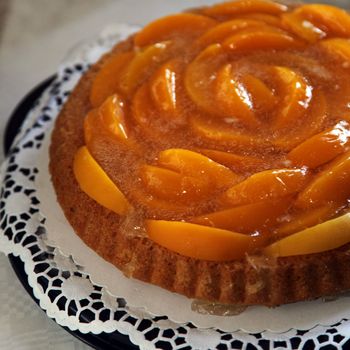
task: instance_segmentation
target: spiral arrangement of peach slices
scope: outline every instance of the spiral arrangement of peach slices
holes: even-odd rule
[[[107,58],[92,84],[90,99],[92,107],[85,120],[85,145],[77,152],[74,163],[75,176],[82,190],[101,205],[124,217],[124,226],[131,231],[136,227],[153,241],[177,253],[199,259],[218,261],[241,259],[247,254],[264,254],[277,257],[316,253],[333,249],[350,242],[350,216],[347,212],[350,195],[350,16],[343,10],[330,6],[316,4],[291,7],[266,0],[238,0],[215,5],[190,12],[168,16],[151,23],[133,37],[133,43],[127,48]],[[110,148],[108,164],[114,164],[116,171],[107,171],[99,157],[105,144]]]

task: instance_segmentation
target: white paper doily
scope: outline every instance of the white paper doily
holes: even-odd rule
[[[2,167],[2,185],[0,197],[0,249],[7,254],[12,253],[24,261],[29,283],[42,308],[59,324],[84,333],[90,332],[95,333],[118,331],[129,336],[132,342],[142,349],[217,349],[243,348],[258,349],[277,347],[287,349],[301,348],[306,344],[314,345],[316,349],[328,344],[340,349],[347,343],[350,332],[350,322],[339,315],[334,319],[325,314],[327,319],[324,324],[333,324],[333,326],[318,326],[310,330],[298,330],[294,329],[282,334],[267,332],[251,334],[240,331],[234,332],[225,332],[216,328],[206,329],[197,328],[191,323],[177,323],[169,320],[167,316],[155,316],[135,307],[129,307],[128,300],[111,296],[106,289],[91,281],[89,269],[78,264],[69,256],[65,256],[47,240],[45,219],[40,212],[40,198],[38,194],[38,154],[44,147],[43,142],[59,110],[69,94],[70,90],[91,62],[95,61],[102,52],[109,48],[114,39],[99,41],[86,50],[74,60],[61,68],[55,81],[28,118],[8,157]],[[324,305],[330,305],[338,301],[334,301]],[[126,26],[123,32],[127,34]]]

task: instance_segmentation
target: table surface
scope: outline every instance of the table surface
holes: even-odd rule
[[[57,1],[44,0],[0,0],[0,140],[2,140],[6,122],[14,107],[29,90],[54,72],[61,61],[69,51],[78,43],[95,36],[109,24],[118,23],[126,23],[138,25],[142,25],[159,16],[186,8],[216,2],[215,0],[64,0]],[[11,268],[6,257],[0,253],[0,349],[43,350],[85,350],[90,348],[74,338],[62,329],[45,315],[26,293]],[[336,4],[350,7],[350,0],[333,0]],[[0,152],[0,164],[4,158],[1,141]]]

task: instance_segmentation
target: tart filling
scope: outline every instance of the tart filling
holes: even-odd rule
[[[265,0],[238,0],[160,19],[150,24],[134,36],[132,47],[110,56],[95,77],[90,92],[91,109],[85,118],[84,127],[85,144],[76,154],[74,160],[74,174],[82,190],[101,205],[121,216],[120,230],[144,236],[172,251],[191,258],[214,261],[240,260],[247,255],[259,254],[276,257],[304,255],[332,250],[350,242],[350,216],[347,212],[350,195],[350,83],[346,78],[350,73],[350,17],[344,10],[325,5],[288,6]],[[105,171],[106,159],[99,159],[104,144],[116,151],[111,162],[121,165],[113,174]]]

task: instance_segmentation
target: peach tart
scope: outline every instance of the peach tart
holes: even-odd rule
[[[156,20],[116,47],[85,73],[58,117],[53,134],[50,152],[50,169],[58,200],[69,222],[84,242],[127,275],[193,298],[226,304],[249,305],[259,304],[271,306],[330,295],[350,290],[350,15],[342,9],[322,4],[292,5],[266,0],[236,0],[172,15]]]

